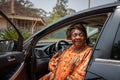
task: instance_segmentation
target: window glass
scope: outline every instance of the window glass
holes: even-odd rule
[[[3,17],[2,16],[1,14],[0,17],[0,52],[4,52],[13,51],[13,49],[15,46],[15,42],[16,42],[18,38],[18,34],[17,33],[10,23]]]
[[[45,41],[44,42],[46,41],[47,42],[55,42],[59,40],[66,40],[66,30],[68,26],[66,27],[65,27],[56,31],[53,32],[42,39],[41,42]]]
[[[99,32],[100,32],[103,26],[103,25],[105,22],[107,18],[107,14],[103,14],[105,15],[101,15],[95,16],[81,20],[80,21],[81,25],[82,23],[83,25],[86,29],[87,31],[87,35],[90,42],[89,43],[90,45],[95,44],[97,39],[98,39]],[[41,38],[43,39],[38,42],[56,42],[60,40],[66,40],[66,30],[69,26],[73,24],[72,22],[71,24],[67,25],[64,27],[60,29],[53,32],[52,32],[43,38]]]

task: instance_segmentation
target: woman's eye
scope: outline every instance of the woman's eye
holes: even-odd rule
[[[77,34],[76,33],[71,35],[74,37],[78,36],[81,37],[85,35],[83,33]]]
[[[73,37],[76,37],[78,35],[76,34],[72,34]]]
[[[82,34],[81,32],[80,36],[84,36],[83,32]]]

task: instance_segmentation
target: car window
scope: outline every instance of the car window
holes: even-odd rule
[[[41,40],[38,42],[57,42],[59,40],[66,40],[66,32],[67,28],[71,25],[69,25],[63,28],[53,32],[50,34],[46,36]],[[93,26],[84,25],[86,28],[88,36],[90,40],[90,44],[95,44],[98,37],[97,37],[99,33],[98,32],[98,28],[92,27]],[[93,41],[94,39],[94,43]]]
[[[11,51],[15,48],[14,47],[15,44],[13,40],[0,40],[0,52],[6,52]]]
[[[102,28],[104,23],[105,23],[106,20],[108,15],[106,14],[102,15],[94,16],[93,17],[84,19],[80,21],[83,25],[83,27],[84,25],[87,31],[87,35],[90,42],[89,43],[90,45],[94,45],[96,42],[98,38],[99,32],[100,32]],[[39,42],[56,42],[60,40],[66,40],[66,30],[69,26],[73,24],[73,23],[70,24],[65,26],[60,29],[56,30],[57,31],[52,32],[40,40]]]
[[[3,17],[2,16],[0,13],[0,52],[6,52],[11,51],[15,48],[16,42],[18,38],[18,34],[17,33],[10,23]],[[12,20],[12,19],[11,18],[11,20]]]
[[[66,40],[66,33],[65,33],[68,26],[65,27],[55,31],[48,35],[43,38],[40,42],[57,42],[59,40]]]
[[[95,33],[88,38],[89,40],[89,45],[92,47],[95,45],[99,35],[99,32],[98,32],[96,33]]]

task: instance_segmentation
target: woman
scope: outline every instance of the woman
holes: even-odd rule
[[[40,80],[83,80],[85,75],[85,71],[90,57],[91,55],[92,48],[88,46],[86,42],[87,38],[87,35],[85,27],[82,27],[84,26],[78,23],[76,24],[74,24],[68,28],[66,32],[67,38],[67,39],[71,40],[73,44],[71,46],[61,53],[61,52],[56,53],[51,59],[49,63],[49,66],[50,72],[46,75],[39,79]]]

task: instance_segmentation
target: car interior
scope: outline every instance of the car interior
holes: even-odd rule
[[[66,36],[65,32],[67,28],[68,27],[72,24],[70,24],[65,27],[61,29],[57,30],[53,32],[51,33],[53,34],[48,35],[43,38],[39,40],[38,41],[34,50],[34,51],[36,58],[36,74],[37,78],[39,78],[48,73],[49,72],[48,63],[50,59],[56,52],[60,50],[62,51],[71,45],[72,45],[72,42],[67,40],[66,41]],[[97,15],[97,16],[82,20],[83,21],[79,21],[86,27],[89,27],[85,29],[94,30],[95,30],[94,33],[89,33],[88,38],[86,42],[92,47],[94,47],[95,44],[98,38],[99,34],[102,29],[102,27],[107,17],[106,13],[105,15]],[[62,35],[59,35],[60,34]]]

